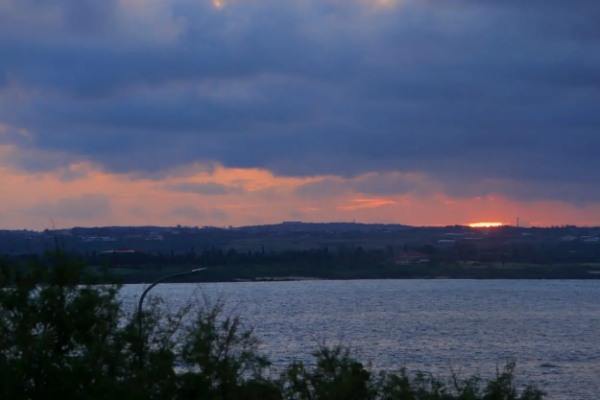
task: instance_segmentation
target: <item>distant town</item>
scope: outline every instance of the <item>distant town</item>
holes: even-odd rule
[[[92,274],[103,274],[124,283],[148,282],[170,273],[198,267],[207,267],[203,273],[179,278],[188,281],[259,281],[309,279],[432,278],[511,279],[600,279],[600,227],[561,226],[542,228],[507,226],[475,227],[467,226],[419,227],[391,224],[329,223],[308,223],[289,221],[278,224],[229,228],[184,226],[166,227],[151,226],[137,227],[78,227],[45,231],[15,230],[0,230],[0,253],[3,258],[24,266],[33,261],[43,260],[49,253],[59,250],[82,262]]]

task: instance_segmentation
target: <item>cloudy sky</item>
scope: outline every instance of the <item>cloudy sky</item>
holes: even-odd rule
[[[285,220],[381,222],[426,225],[463,224],[478,221],[495,221],[542,226],[569,224],[600,226],[600,3],[595,0],[205,0],[0,0],[0,229],[119,225],[241,225],[273,223]]]

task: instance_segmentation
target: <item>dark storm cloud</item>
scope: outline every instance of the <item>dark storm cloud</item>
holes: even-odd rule
[[[370,172],[420,172],[435,178],[449,193],[458,188],[482,190],[490,180],[514,181],[520,184],[495,189],[514,198],[539,196],[562,199],[560,185],[569,184],[578,199],[597,200],[597,191],[592,190],[600,165],[600,73],[600,6],[597,2],[436,0],[399,2],[394,8],[379,8],[366,2],[290,1],[236,1],[218,10],[200,1],[147,2],[143,15],[124,6],[128,2],[56,1],[42,7],[37,2],[0,0],[10,6],[0,13],[0,123],[27,129],[33,136],[31,147],[88,158],[112,171],[157,172],[196,161],[221,163],[227,166],[267,168],[277,174],[304,176],[333,173],[348,178]],[[415,189],[388,176],[388,182],[361,182],[363,192],[402,193]]]

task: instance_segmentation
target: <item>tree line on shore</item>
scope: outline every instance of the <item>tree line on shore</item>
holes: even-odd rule
[[[259,352],[257,339],[238,316],[226,315],[221,304],[189,304],[176,312],[166,312],[154,300],[140,313],[126,311],[118,297],[120,287],[116,284],[96,284],[98,277],[87,277],[82,263],[58,251],[41,261],[18,269],[5,260],[0,260],[0,399],[145,399],[264,400],[536,400],[544,399],[544,393],[534,387],[516,388],[514,378],[514,363],[507,364],[493,379],[485,380],[475,376],[464,378],[454,375],[445,380],[426,373],[412,373],[403,368],[393,371],[373,371],[354,357],[349,350],[342,347],[322,347],[313,354],[313,362],[294,361],[277,369]]]
[[[443,252],[427,247],[410,247],[397,251],[391,247],[367,249],[359,247],[342,247],[334,251],[326,248],[281,251],[277,252],[224,250],[214,247],[178,254],[154,254],[128,250],[100,253],[89,253],[83,254],[70,251],[68,255],[84,264],[90,273],[95,273],[102,277],[106,269],[110,271],[110,277],[119,279],[121,283],[133,283],[148,282],[166,274],[199,267],[209,267],[201,277],[202,281],[221,281],[287,279],[291,277],[306,277],[324,279],[401,279],[424,278],[501,279],[600,279],[600,263],[558,260],[554,263],[521,263],[510,257],[485,260],[460,253],[456,249]],[[32,262],[44,262],[45,255],[32,254],[17,256],[4,256],[9,263],[25,267]],[[195,282],[196,276],[182,277],[179,281]]]

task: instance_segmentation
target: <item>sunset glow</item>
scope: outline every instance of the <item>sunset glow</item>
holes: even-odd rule
[[[503,223],[499,222],[474,222],[476,223],[471,223],[470,222],[469,227],[474,228],[486,228],[499,227],[503,226]]]
[[[0,0],[0,229],[44,229],[48,227],[138,225],[240,226],[291,221],[316,222],[348,221],[429,226],[464,225],[485,229],[509,224],[523,227],[562,225],[600,226],[600,189],[596,173],[600,170],[599,102],[590,101],[596,81],[589,71],[600,70],[596,42],[583,40],[578,33],[596,30],[598,5],[592,2],[553,2],[551,7],[514,2],[461,2],[405,0],[313,0],[291,1],[235,0],[137,0],[99,1],[88,7],[72,1],[41,2]],[[538,35],[551,25],[557,35]],[[570,54],[554,64],[555,55]],[[523,79],[539,75],[550,79]]]
[[[222,0],[213,0],[213,2],[212,3],[215,8],[220,9],[224,7],[225,5],[224,1]]]

